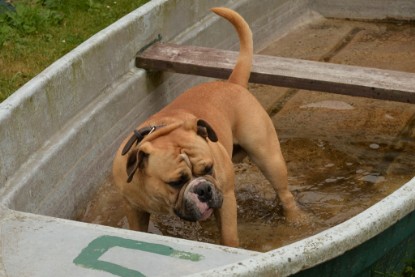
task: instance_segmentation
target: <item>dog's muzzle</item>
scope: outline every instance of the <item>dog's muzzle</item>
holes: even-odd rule
[[[174,211],[176,215],[185,220],[190,221],[199,221],[208,219],[211,215],[214,209],[221,208],[223,200],[222,194],[215,186],[212,181],[208,180],[212,178],[199,177],[189,183],[185,190],[184,194],[182,198],[182,202],[176,207]]]

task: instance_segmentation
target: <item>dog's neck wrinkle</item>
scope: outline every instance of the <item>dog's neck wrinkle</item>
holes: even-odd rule
[[[189,158],[187,154],[183,153],[181,153],[180,156],[185,162],[190,169],[192,170],[192,165]]]

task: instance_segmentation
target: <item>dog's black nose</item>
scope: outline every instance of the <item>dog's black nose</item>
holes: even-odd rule
[[[210,183],[204,182],[200,184],[199,184],[196,186],[194,191],[198,196],[199,200],[202,202],[207,202],[212,199],[212,188]]]

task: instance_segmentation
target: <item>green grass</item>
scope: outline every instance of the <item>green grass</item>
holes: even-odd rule
[[[56,60],[99,31],[140,6],[149,0],[16,0],[12,1],[15,11],[0,8],[0,103],[20,87]]]

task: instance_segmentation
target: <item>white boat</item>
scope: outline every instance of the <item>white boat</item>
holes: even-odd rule
[[[408,0],[394,1],[393,5],[386,0],[369,1],[277,0],[253,1],[153,0],[98,33],[57,61],[17,91],[0,105],[0,276],[185,276],[286,276],[294,274],[313,276],[349,276],[368,273],[377,262],[393,261],[388,255],[415,256],[415,179],[410,180],[400,188],[363,212],[338,225],[307,238],[264,253],[90,224],[69,220],[79,206],[85,206],[90,196],[109,175],[113,156],[121,141],[136,125],[168,103],[187,88],[207,79],[174,73],[150,74],[134,65],[136,54],[160,37],[163,42],[233,50],[239,44],[228,23],[208,11],[213,6],[227,6],[241,13],[249,23],[254,33],[256,49],[264,48],[270,42],[270,38],[280,37],[296,27],[312,21],[317,17],[348,18],[363,20],[415,20],[415,2]],[[415,74],[361,69],[368,74],[386,72],[406,87],[397,89],[413,95]],[[301,62],[288,60],[295,69]],[[339,77],[332,82],[341,82]]]

